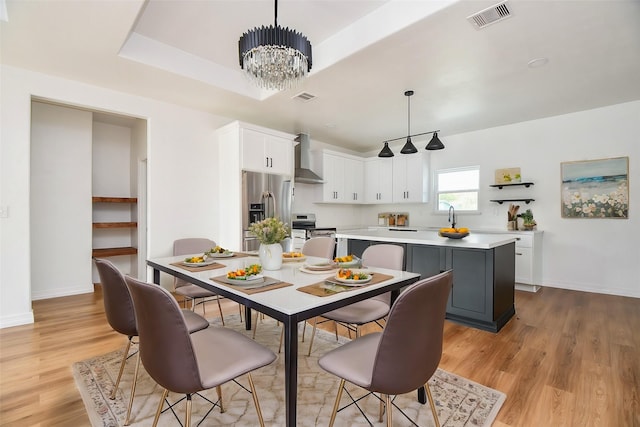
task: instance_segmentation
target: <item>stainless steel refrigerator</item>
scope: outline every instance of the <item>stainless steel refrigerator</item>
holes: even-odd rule
[[[257,251],[260,243],[253,234],[248,232],[249,224],[270,217],[277,217],[291,228],[291,211],[293,192],[291,179],[284,176],[262,173],[243,171],[242,189],[243,195],[242,199],[243,215],[243,251]],[[290,240],[283,242],[284,251],[290,250]]]

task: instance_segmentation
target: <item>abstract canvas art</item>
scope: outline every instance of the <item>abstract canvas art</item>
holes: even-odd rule
[[[628,170],[629,162],[629,157],[614,158],[583,161],[565,162],[561,163],[561,177],[562,181],[561,194],[562,218],[611,218],[624,219],[628,218],[629,194]]]

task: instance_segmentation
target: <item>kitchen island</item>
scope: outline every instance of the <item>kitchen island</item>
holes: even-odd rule
[[[340,247],[346,245],[348,253],[361,256],[366,247],[375,244],[387,243],[401,245],[405,250],[405,270],[420,274],[422,279],[450,269],[453,271],[453,285],[447,305],[447,319],[469,326],[494,332],[499,331],[515,313],[514,297],[515,275],[515,237],[497,234],[471,233],[463,239],[452,239],[440,237],[436,231],[408,229],[379,229],[367,229],[341,230],[336,235]]]

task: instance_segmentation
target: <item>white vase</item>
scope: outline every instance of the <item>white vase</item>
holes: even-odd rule
[[[260,244],[258,253],[261,264],[264,270],[279,270],[282,265],[282,255],[283,251],[282,247],[280,243],[276,243],[274,244]]]

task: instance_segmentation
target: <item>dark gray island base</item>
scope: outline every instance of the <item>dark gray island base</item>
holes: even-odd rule
[[[515,314],[514,296],[515,274],[515,242],[510,242],[487,248],[475,248],[443,244],[435,245],[411,243],[405,241],[384,241],[355,239],[349,235],[348,240],[348,253],[360,256],[368,245],[386,243],[397,244],[405,247],[405,270],[421,274],[422,279],[447,270],[453,270],[453,284],[447,305],[446,315],[447,319],[464,325],[497,333]]]

